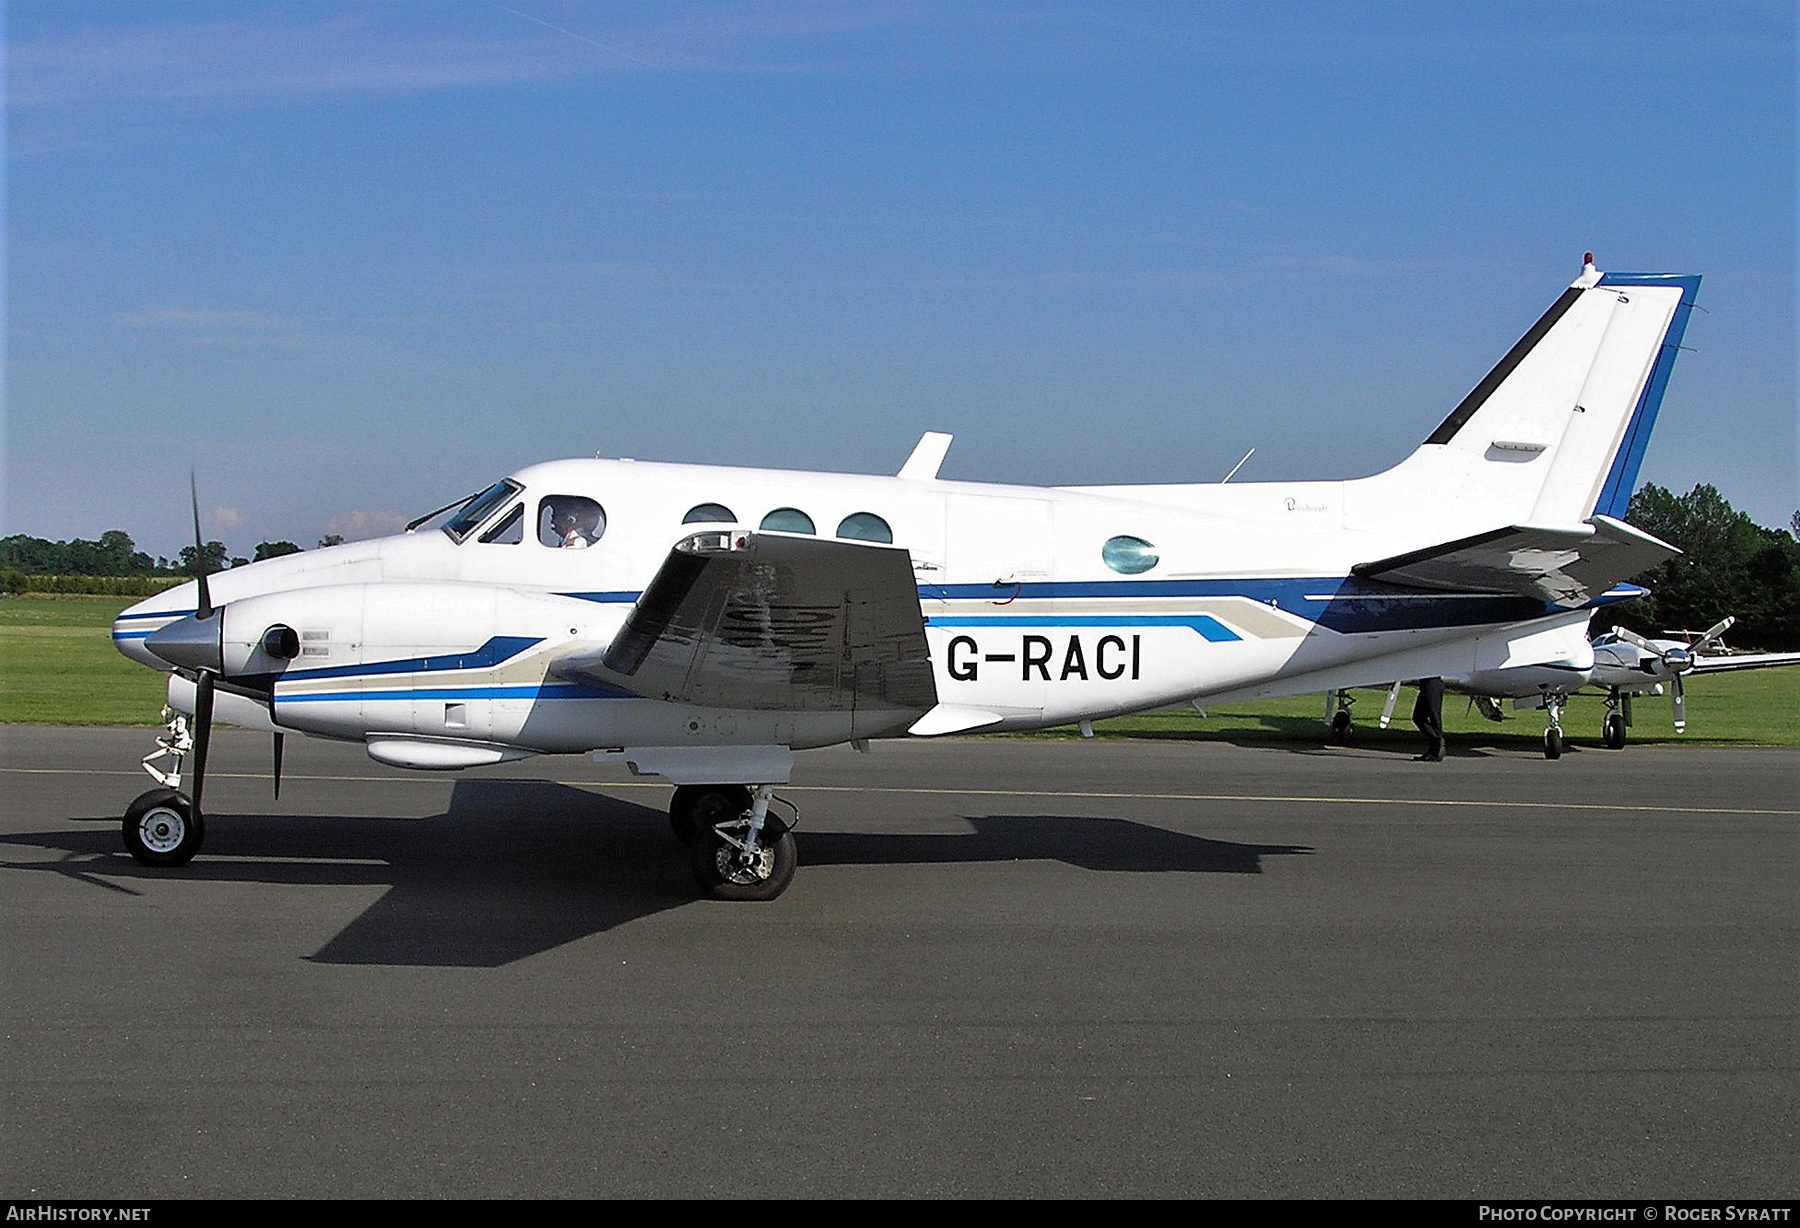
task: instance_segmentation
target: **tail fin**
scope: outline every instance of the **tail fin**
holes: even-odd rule
[[[1415,522],[1422,506],[1441,512],[1446,522],[1480,527],[1501,524],[1569,525],[1597,516],[1622,517],[1635,483],[1700,280],[1698,276],[1601,274],[1589,260],[1582,274],[1405,463],[1372,479],[1355,503],[1369,518],[1389,520],[1397,507],[1408,507]]]

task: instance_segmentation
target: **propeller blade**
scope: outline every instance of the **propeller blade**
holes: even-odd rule
[[[1619,626],[1613,629],[1614,633],[1618,639],[1654,656],[1660,657],[1662,653],[1651,641],[1626,627]]]
[[[1678,673],[1673,676],[1671,690],[1673,719],[1675,731],[1679,734],[1686,732],[1684,683],[1681,675]]]
[[[210,738],[214,701],[214,676],[211,672],[202,670],[197,675],[192,754],[193,758],[191,797],[195,813],[201,813],[201,801],[205,767]]]
[[[1695,652],[1703,651],[1707,645],[1720,643],[1724,634],[1735,622],[1735,617],[1727,616],[1707,630],[1694,647]]]
[[[210,596],[205,563],[205,548],[200,523],[197,493],[197,479],[191,469],[190,474],[190,489],[196,552],[195,561],[198,589],[198,607],[195,617],[203,620],[211,616],[214,609]]]
[[[284,743],[284,735],[276,731],[273,735],[273,774],[274,794],[275,798],[279,799]]]

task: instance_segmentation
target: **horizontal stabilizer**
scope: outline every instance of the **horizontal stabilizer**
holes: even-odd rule
[[[937,702],[910,555],[903,549],[854,542],[728,531],[692,534],[676,544],[607,649],[562,657],[551,668],[560,677],[625,688],[647,698],[713,707],[761,710],[838,712],[875,709],[926,712]]]
[[[1353,573],[1363,578],[1437,591],[1524,596],[1572,609],[1593,600],[1620,582],[1680,553],[1676,548],[1611,517],[1596,516],[1582,526],[1559,528],[1515,525],[1353,567]]]

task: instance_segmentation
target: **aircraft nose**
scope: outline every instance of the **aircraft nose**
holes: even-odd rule
[[[175,667],[209,671],[218,674],[223,672],[222,618],[217,613],[205,619],[190,615],[172,622],[150,634],[144,642],[145,650]]]

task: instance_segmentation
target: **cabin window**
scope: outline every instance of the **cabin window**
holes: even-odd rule
[[[1107,567],[1116,572],[1129,575],[1139,574],[1154,568],[1160,560],[1156,548],[1150,543],[1134,536],[1120,535],[1108,539],[1102,547],[1101,556]]]
[[[502,479],[467,503],[444,527],[446,533],[455,541],[460,543],[477,527],[522,489],[519,484],[509,479]]]
[[[524,504],[520,503],[515,505],[487,531],[480,536],[479,541],[484,544],[517,544],[523,540],[523,512]]]
[[[606,529],[606,516],[600,504],[585,496],[549,495],[540,500],[538,519],[538,536],[540,543],[548,547],[574,549],[586,548],[600,539]]]
[[[702,503],[690,509],[683,518],[682,524],[705,523],[736,523],[737,518],[730,509],[719,503]]]
[[[763,517],[759,527],[764,530],[804,534],[816,534],[816,529],[813,520],[805,513],[792,507],[784,507],[773,510]]]
[[[885,520],[874,514],[866,512],[857,512],[843,519],[836,531],[837,538],[890,544],[894,541],[891,529]]]

